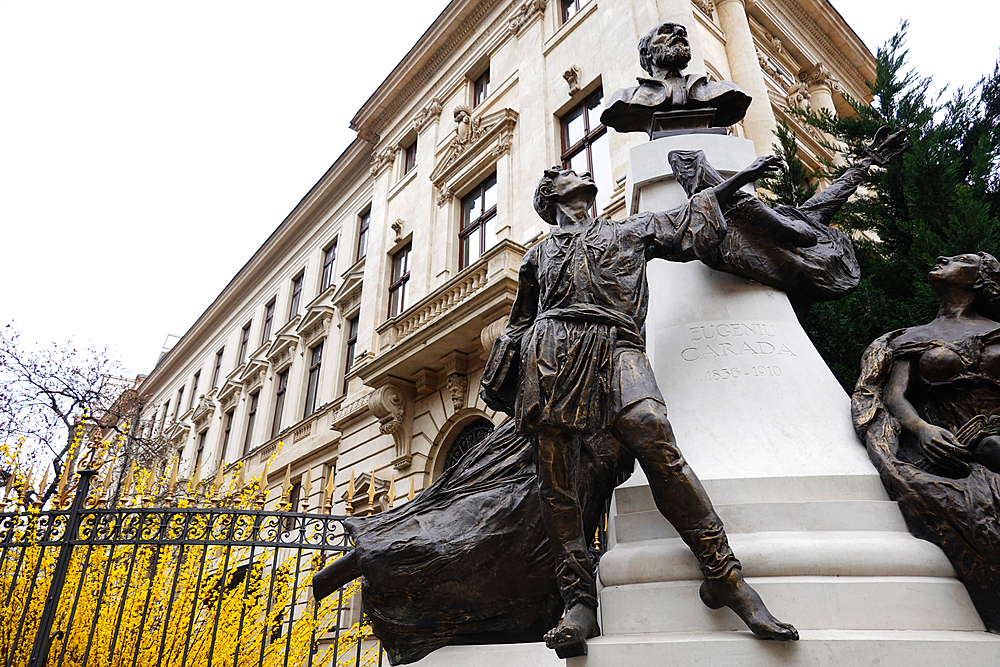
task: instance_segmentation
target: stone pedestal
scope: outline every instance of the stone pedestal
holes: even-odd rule
[[[698,597],[700,574],[692,554],[656,510],[644,476],[639,471],[615,493],[609,537],[613,546],[600,563],[602,636],[589,642],[589,657],[569,660],[571,667],[698,664],[783,665],[971,665],[995,664],[1000,656],[1000,638],[988,634],[944,554],[935,546],[910,535],[895,503],[890,501],[851,426],[849,400],[803,331],[784,294],[748,280],[709,269],[700,263],[676,264],[656,260],[649,265],[651,302],[647,330],[648,350],[678,443],[713,499],[744,572],[778,618],[795,624],[801,641],[787,644],[756,640],[730,610],[707,610]],[[634,148],[630,155],[626,198],[631,212],[672,208],[687,198],[671,175],[666,156],[673,149],[701,149],[723,174],[730,175],[755,159],[752,142],[727,136],[689,135],[656,140]]]

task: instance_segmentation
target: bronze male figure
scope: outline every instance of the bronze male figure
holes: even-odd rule
[[[580,480],[589,474],[584,436],[597,433],[610,435],[638,460],[648,479],[657,506],[696,555],[704,577],[700,597],[710,608],[730,607],[756,635],[779,640],[798,639],[795,628],[772,617],[755,591],[742,578],[740,564],[730,549],[724,529],[704,489],[676,446],[664,403],[645,352],[643,331],[649,298],[645,262],[654,255],[677,261],[701,259],[716,248],[728,230],[721,211],[737,190],[776,167],[777,157],[758,158],[750,167],[719,184],[694,195],[687,204],[673,211],[640,213],[619,222],[590,216],[597,189],[591,176],[557,168],[546,170],[533,197],[536,212],[555,229],[527,253],[520,268],[518,290],[507,329],[494,345],[483,376],[483,397],[492,407],[513,413],[519,431],[533,440],[542,518],[557,562],[557,578],[565,609],[560,624],[545,635],[546,644],[564,658],[586,654],[586,639],[598,635],[596,589],[581,517]]]

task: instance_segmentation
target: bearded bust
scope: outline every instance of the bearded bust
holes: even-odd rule
[[[714,109],[715,113],[710,123],[710,127],[727,127],[742,120],[751,101],[750,97],[734,84],[726,81],[718,82],[709,81],[705,74],[680,74],[691,60],[691,50],[686,28],[682,25],[668,22],[659,25],[642,37],[638,46],[641,66],[651,78],[638,77],[639,87],[619,89],[611,96],[601,117],[602,123],[620,132],[649,132],[654,112],[705,109]]]

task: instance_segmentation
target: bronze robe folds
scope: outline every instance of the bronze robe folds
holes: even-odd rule
[[[708,189],[674,211],[636,214],[621,222],[600,218],[576,227],[555,227],[549,236],[527,252],[520,268],[518,292],[506,333],[494,348],[483,375],[484,397],[492,406],[513,407],[518,430],[525,434],[547,426],[591,434],[605,429],[622,409],[646,397],[663,402],[645,353],[643,333],[649,298],[645,264],[652,254],[676,261],[700,259],[716,248],[726,234],[726,224],[713,192]],[[509,377],[519,366],[518,383],[511,382]],[[517,390],[516,401],[509,392]]]

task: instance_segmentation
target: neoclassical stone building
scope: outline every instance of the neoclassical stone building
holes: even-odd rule
[[[220,465],[242,461],[252,477],[283,442],[268,477],[274,499],[289,467],[296,486],[308,478],[310,494],[296,493],[299,508],[322,506],[333,475],[333,511],[345,512],[349,477],[355,476],[354,513],[367,512],[369,484],[375,483],[375,507],[385,507],[391,479],[398,499],[428,486],[450,458],[499,419],[478,397],[478,383],[486,352],[503,327],[516,290],[518,265],[525,250],[548,231],[531,207],[531,195],[543,168],[560,163],[593,172],[600,188],[599,213],[623,217],[627,152],[647,137],[606,131],[599,121],[604,96],[642,76],[636,50],[638,38],[662,20],[688,25],[694,55],[690,69],[735,82],[754,98],[746,119],[732,131],[753,141],[759,155],[770,152],[776,122],[791,105],[824,108],[839,114],[851,112],[846,98],[868,99],[866,81],[874,78],[874,58],[828,0],[453,0],[350,121],[358,136],[142,383],[139,393],[145,397],[140,429],[165,435],[185,477],[199,467],[202,478],[213,476]],[[822,137],[788,119],[797,130],[806,162],[823,157]]]

